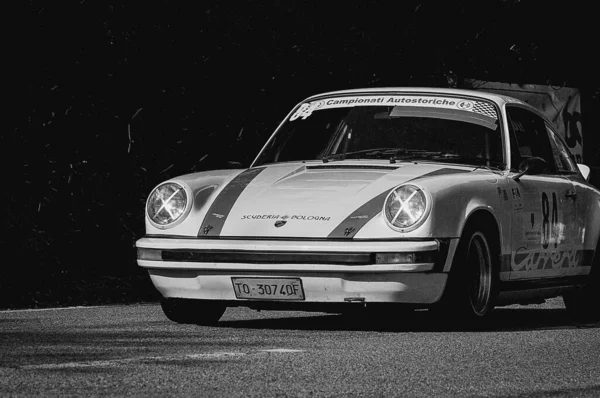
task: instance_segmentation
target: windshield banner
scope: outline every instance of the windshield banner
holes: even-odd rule
[[[432,108],[455,110],[474,113],[496,120],[497,116],[496,112],[493,106],[487,102],[470,100],[458,98],[437,96],[407,95],[373,95],[369,96],[356,96],[338,97],[320,100],[302,104],[290,118],[290,122],[299,118],[304,119],[308,118],[312,113],[319,110],[337,108],[344,108],[360,106],[390,106],[409,107]]]

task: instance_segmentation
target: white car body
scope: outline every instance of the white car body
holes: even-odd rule
[[[165,298],[197,299],[258,308],[289,308],[327,310],[327,304],[349,305],[379,303],[394,303],[427,306],[437,303],[445,292],[448,276],[456,265],[455,255],[467,221],[494,229],[497,265],[494,269],[494,305],[535,302],[586,284],[600,236],[600,192],[590,185],[578,169],[569,173],[520,173],[511,161],[510,115],[517,108],[543,118],[534,108],[518,100],[490,93],[450,89],[416,88],[380,88],[332,92],[311,97],[297,105],[282,123],[305,119],[326,109],[377,106],[379,101],[396,101],[397,112],[454,112],[448,115],[471,113],[483,124],[496,120],[505,166],[496,168],[436,160],[368,159],[314,159],[258,164],[259,155],[250,169],[207,171],[180,176],[169,180],[185,189],[188,201],[181,217],[167,227],[154,223],[146,213],[146,236],[137,241],[139,266],[147,269],[154,285]],[[402,184],[410,184],[425,192],[427,207],[421,222],[413,228],[392,228],[382,209],[389,194]],[[234,291],[247,282],[256,290],[256,281],[278,288],[283,294],[245,294]],[[286,297],[283,285],[288,279],[303,291]],[[481,113],[474,114],[473,105],[485,104]]]

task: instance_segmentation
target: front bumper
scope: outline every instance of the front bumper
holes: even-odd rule
[[[154,285],[164,297],[215,300],[223,300],[240,305],[256,303],[255,299],[236,299],[232,284],[232,277],[283,278],[300,278],[305,291],[305,303],[342,303],[346,302],[428,304],[438,302],[446,285],[449,254],[456,247],[453,241],[426,240],[422,241],[354,241],[309,240],[197,239],[146,237],[137,241],[138,253],[138,265],[147,269]],[[396,253],[395,263],[380,263],[381,257]]]

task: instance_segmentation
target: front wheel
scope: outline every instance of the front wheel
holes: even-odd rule
[[[464,275],[466,284],[469,306],[467,312],[476,317],[481,317],[485,316],[493,310],[492,297],[493,273],[492,256],[488,242],[484,234],[476,230],[470,237],[466,257],[466,275]]]
[[[226,310],[226,306],[220,303],[206,300],[201,300],[174,298],[162,298],[160,302],[162,310],[167,318],[174,322],[183,324],[210,325],[215,325]]]
[[[497,278],[496,256],[495,256],[487,234],[482,230],[475,228],[467,228],[460,240],[448,280],[446,291],[440,304],[444,311],[440,315],[446,316],[450,314],[466,320],[476,320],[486,318],[493,310],[493,303]]]

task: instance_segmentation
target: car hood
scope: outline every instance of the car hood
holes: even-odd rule
[[[239,174],[223,187],[213,200],[198,230],[198,237],[294,237],[317,238],[352,238],[364,225],[381,212],[387,194],[398,185],[419,179],[449,174],[470,172],[472,168],[445,164],[425,163],[406,163],[390,164],[341,161],[326,163],[286,163],[248,169]]]

